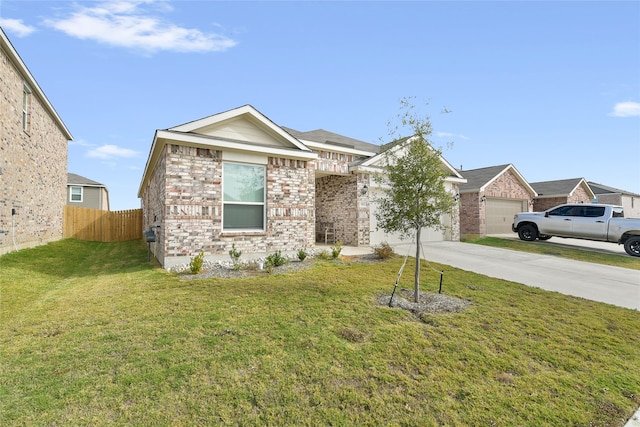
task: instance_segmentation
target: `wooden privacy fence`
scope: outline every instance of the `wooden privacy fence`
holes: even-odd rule
[[[64,229],[63,234],[65,238],[73,238],[81,240],[105,242],[114,242],[139,239],[142,239],[142,209],[127,210],[121,211],[108,211],[71,206],[65,206],[64,211]]]

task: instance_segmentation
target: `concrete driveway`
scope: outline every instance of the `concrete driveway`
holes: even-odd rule
[[[552,255],[540,255],[459,242],[423,242],[424,259],[489,276],[578,297],[636,310],[640,310],[640,271],[559,258]],[[410,249],[410,255],[415,255],[415,246],[410,244],[393,245],[396,253],[405,256]]]

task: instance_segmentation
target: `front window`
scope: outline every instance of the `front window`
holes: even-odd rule
[[[265,206],[265,167],[260,165],[254,165],[224,162],[223,167],[223,230],[264,230]]]
[[[70,202],[82,202],[83,196],[83,188],[78,186],[72,186],[70,189]]]

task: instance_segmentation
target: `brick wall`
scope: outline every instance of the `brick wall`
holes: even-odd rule
[[[24,79],[4,51],[0,50],[0,228],[5,233],[0,233],[0,253],[37,245],[61,239],[63,231],[63,211],[66,199],[67,163],[67,140],[65,135],[43,106],[35,91],[29,97],[30,104],[27,131],[23,130],[22,121],[22,106]],[[11,210],[16,209],[17,214],[12,217]]]
[[[562,204],[573,203],[592,203],[592,200],[587,191],[583,186],[579,186],[570,196],[553,197],[547,198],[539,198],[535,199],[534,206],[534,210],[539,212],[547,210],[554,207]]]
[[[481,192],[474,192],[461,194],[460,205],[460,231],[463,238],[474,238],[487,235],[486,204],[481,201],[483,196],[491,198],[530,200],[532,196],[527,189],[518,179],[514,172],[509,170],[498,177]]]
[[[152,245],[155,255],[165,267],[181,263],[188,263],[190,258],[202,250],[207,255],[226,255],[234,243],[237,249],[246,254],[281,251],[293,251],[314,245],[314,203],[315,197],[314,162],[270,157],[266,166],[266,230],[253,232],[222,232],[222,151],[175,145],[167,145],[163,157],[158,164],[147,187],[143,192],[144,226],[160,225],[159,242]],[[184,256],[183,262],[175,260]]]
[[[336,232],[336,239],[345,245],[356,246],[365,246],[369,244],[370,236],[369,200],[367,196],[362,194],[365,185],[370,186],[369,174],[353,174],[344,176],[335,175],[319,177],[316,182],[316,225],[318,229],[322,223],[329,223],[334,225]]]

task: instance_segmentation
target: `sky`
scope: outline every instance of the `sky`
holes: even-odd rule
[[[432,121],[431,141],[454,167],[466,170],[512,163],[528,182],[581,178],[640,194],[640,1],[632,1],[284,1],[88,1],[0,0],[0,25],[75,139],[69,143],[68,170],[108,186],[111,210],[139,209],[138,189],[155,132],[249,104],[277,124],[301,131],[325,130],[375,144],[389,142],[389,132],[401,112],[401,99],[409,98],[417,115]]]

